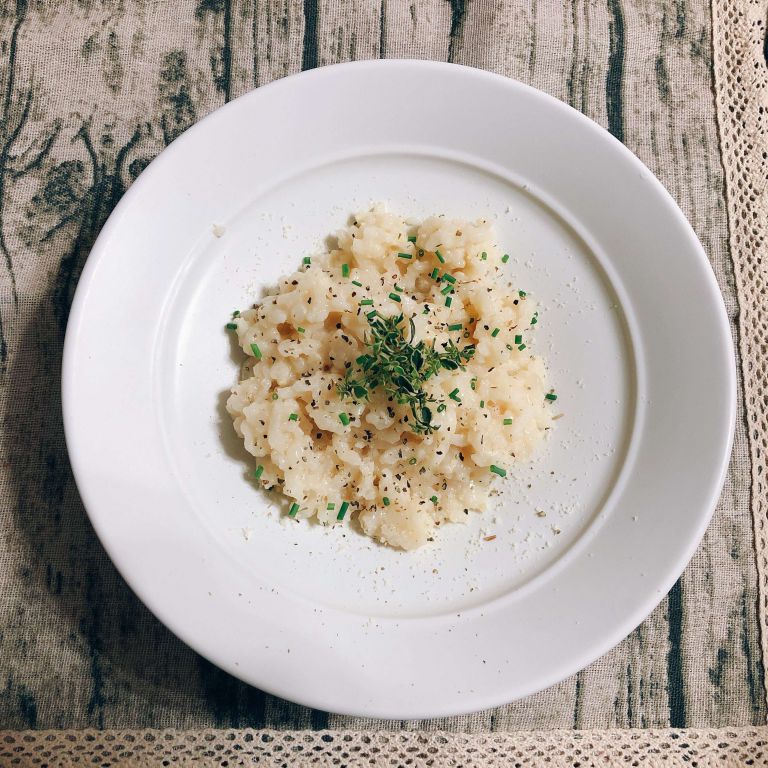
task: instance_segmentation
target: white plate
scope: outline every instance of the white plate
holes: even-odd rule
[[[125,195],[97,240],[80,282],[67,331],[63,378],[66,437],[78,485],[96,531],[120,571],[149,608],[183,640],[227,671],[271,693],[329,711],[395,718],[442,716],[502,704],[557,682],[605,652],[631,631],[665,595],[694,551],[710,518],[726,469],[734,418],[735,376],[729,328],[715,278],[689,224],[653,175],[611,135],[569,107],[518,82],[471,69],[427,62],[379,61],[335,66],[291,77],[240,98],[195,125],[155,160]],[[222,407],[240,358],[223,328],[231,310],[246,305],[359,209],[379,200],[415,218],[432,213],[494,218],[511,275],[543,305],[534,347],[548,359],[562,417],[535,465],[515,470],[496,510],[442,530],[436,543],[410,555],[381,547],[342,526],[330,529],[284,520],[247,478],[248,460]]]

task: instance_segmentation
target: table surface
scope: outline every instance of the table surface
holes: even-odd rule
[[[0,10],[0,253],[0,407],[3,413],[0,482],[0,729],[114,727],[422,728],[480,732],[548,728],[711,727],[761,724],[766,718],[747,424],[741,393],[731,469],[713,522],[686,572],[650,618],[614,650],[572,678],[523,701],[475,715],[416,723],[366,721],[314,711],[271,697],[219,671],[178,641],[143,607],[115,571],[90,528],[68,466],[60,415],[59,374],[64,328],[76,281],[98,231],[123,192],[156,154],[193,123],[223,103],[273,79],[308,68],[350,59],[405,57],[454,61],[515,77],[566,101],[613,132],[659,176],[690,220],[710,258],[737,338],[740,314],[728,228],[724,172],[716,121],[710,6],[703,0],[490,0],[338,2],[307,0],[139,2],[43,2],[32,5],[19,1]]]

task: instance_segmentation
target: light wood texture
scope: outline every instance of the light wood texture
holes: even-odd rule
[[[181,644],[140,604],[114,570],[88,524],[68,467],[61,425],[58,376],[64,328],[73,289],[96,234],[125,189],[163,147],[211,110],[259,85],[306,68],[359,58],[394,57],[432,58],[480,67],[517,78],[566,101],[612,131],[662,179],[694,226],[713,264],[737,335],[738,307],[729,252],[721,165],[713,99],[709,7],[703,0],[561,0],[496,1],[212,0],[169,2],[45,2],[32,5],[21,0],[0,4],[0,367],[3,415],[0,492],[0,728],[138,727],[415,728],[476,731],[547,728],[702,727],[757,724],[766,721],[750,499],[750,467],[744,413],[740,410],[731,471],[715,519],[686,573],[649,619],[613,651],[576,676],[544,692],[489,713],[429,722],[387,723],[330,716],[277,700],[222,673]]]

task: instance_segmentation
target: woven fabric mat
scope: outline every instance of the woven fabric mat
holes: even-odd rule
[[[37,1],[0,2],[0,490],[0,749],[0,765],[182,764],[200,758],[216,764],[319,765],[427,765],[588,764],[622,759],[642,764],[768,763],[765,676],[768,605],[766,520],[767,346],[768,80],[763,52],[767,0],[577,0],[319,0]],[[245,685],[208,664],[176,639],[140,604],[114,570],[90,529],[68,467],[60,416],[59,373],[63,335],[72,293],[94,238],[120,196],[153,157],[191,124],[228,100],[283,75],[336,61],[377,57],[431,58],[473,65],[520,79],[571,104],[613,132],[658,175],[687,215],[707,251],[724,296],[739,354],[739,410],[731,468],[711,526],[686,572],[653,614],[617,648],[571,679],[518,703],[469,716],[417,722],[384,722],[336,716],[287,703]]]

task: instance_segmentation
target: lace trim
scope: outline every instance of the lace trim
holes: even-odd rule
[[[296,768],[334,766],[407,766],[414,768],[433,766],[482,766],[486,768],[541,765],[570,767],[594,763],[640,766],[701,765],[735,766],[747,763],[761,765],[768,763],[768,727],[698,730],[662,730],[550,731],[466,735],[441,732],[265,731],[243,730],[160,731],[156,730],[74,731],[34,731],[10,733],[0,737],[0,765],[72,768],[83,765],[148,767],[200,764],[225,768],[247,765],[288,766]]]
[[[751,506],[753,514],[759,588],[759,608],[763,663],[768,659],[768,533],[766,529],[768,501],[766,453],[768,449],[768,243],[768,188],[768,71],[763,53],[768,5],[764,0],[713,0],[713,36],[716,103],[725,176],[731,251],[740,306],[740,345],[752,470]]]

